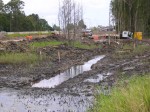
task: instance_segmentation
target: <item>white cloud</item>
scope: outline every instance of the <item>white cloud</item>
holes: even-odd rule
[[[107,25],[108,25],[109,15],[109,5],[111,0],[74,0],[80,3],[82,3],[83,7],[84,17],[85,21],[88,26]],[[58,10],[59,0],[57,0],[21,0],[25,2],[25,6],[24,10],[27,16],[28,15],[33,13],[37,14],[42,18],[46,19],[50,25],[52,25],[56,23],[58,23]],[[11,0],[3,0],[5,4]],[[60,1],[64,1],[62,0],[60,0]]]

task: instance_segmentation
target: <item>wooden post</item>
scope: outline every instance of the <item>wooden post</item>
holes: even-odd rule
[[[136,39],[134,37],[133,48],[134,50],[136,47]]]
[[[42,52],[40,50],[40,55],[42,55]]]
[[[110,34],[109,36],[109,46],[110,44]]]
[[[60,52],[58,50],[58,57],[60,63]]]

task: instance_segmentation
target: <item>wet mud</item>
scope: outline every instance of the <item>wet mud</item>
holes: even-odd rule
[[[42,52],[49,56],[54,57],[51,62],[45,61],[36,66],[29,65],[28,67],[19,65],[13,66],[15,65],[1,64],[0,67],[0,111],[5,112],[51,112],[85,112],[93,106],[94,98],[95,94],[102,92],[105,94],[109,94],[113,85],[119,80],[119,77],[125,76],[129,77],[133,74],[141,74],[150,72],[150,50],[141,55],[136,56],[123,59],[118,59],[113,57],[112,55],[115,50],[116,44],[112,44],[114,45],[103,48],[105,49],[100,49],[100,48],[92,50],[88,50],[69,47],[65,45],[58,46],[57,48],[45,47],[46,48],[41,48],[36,52]],[[60,61],[56,55],[58,51],[58,49],[61,54],[61,59]],[[94,56],[102,56],[98,58]],[[101,86],[101,89],[97,88]],[[42,41],[40,40],[34,40],[37,41]]]

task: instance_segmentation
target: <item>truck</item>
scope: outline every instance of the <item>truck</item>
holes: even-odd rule
[[[91,30],[89,29],[85,29],[83,30],[82,31],[82,37],[88,37],[88,38],[92,37],[93,34]]]
[[[132,39],[133,35],[133,33],[129,31],[123,31],[120,35],[120,39]]]

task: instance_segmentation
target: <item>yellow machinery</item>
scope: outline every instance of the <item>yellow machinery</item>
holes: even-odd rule
[[[134,38],[140,40],[142,40],[142,32],[134,32]]]

